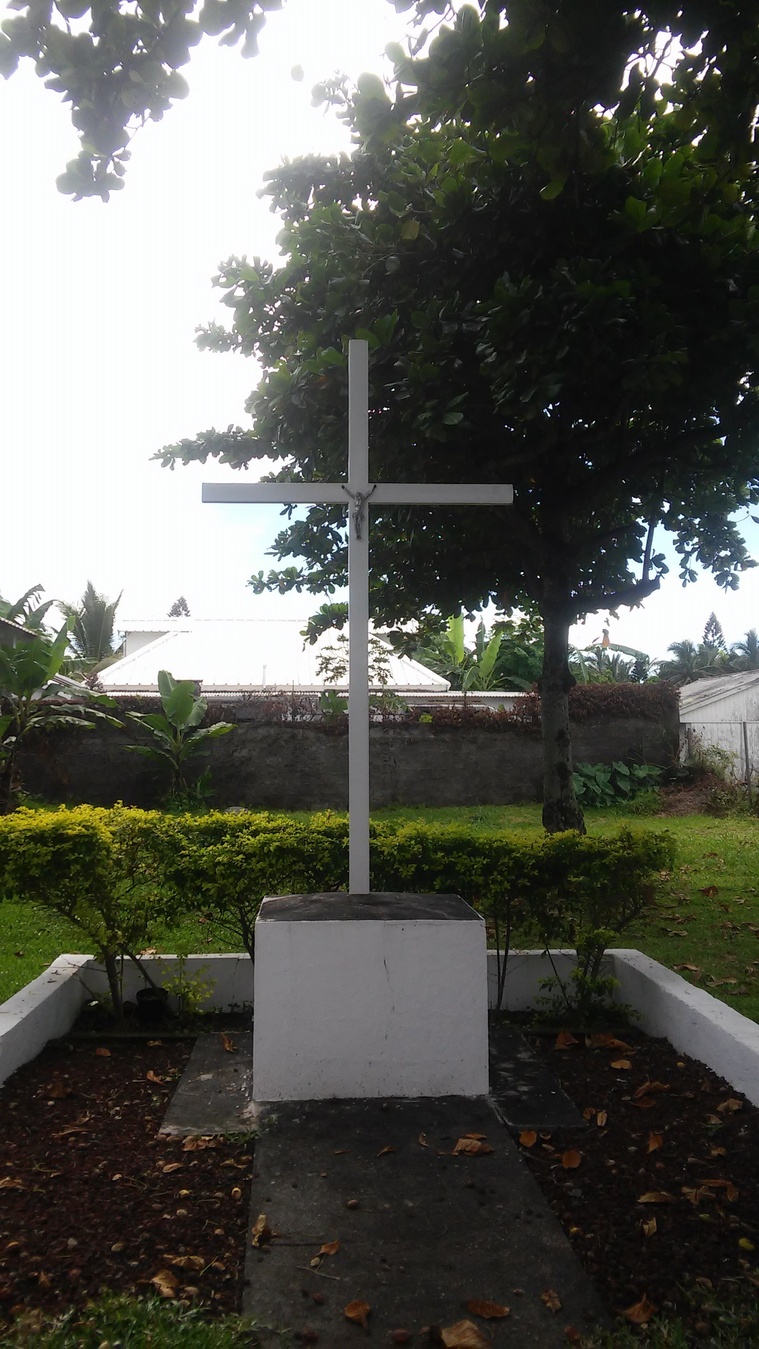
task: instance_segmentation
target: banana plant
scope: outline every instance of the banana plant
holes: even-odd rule
[[[117,727],[121,723],[95,704],[111,705],[110,701],[72,684],[61,685],[54,682],[64,662],[69,636],[69,625],[67,621],[53,639],[36,633],[14,647],[0,646],[0,814],[9,812],[18,801],[21,790],[18,755],[23,743],[38,731],[73,726],[80,730],[93,729],[93,719],[106,720]]]
[[[175,680],[169,672],[163,670],[158,673],[158,686],[163,713],[146,713],[128,712],[128,717],[147,731],[152,738],[152,744],[128,746],[131,751],[152,759],[169,768],[170,776],[169,797],[175,798],[188,793],[190,788],[186,775],[187,760],[203,753],[205,743],[235,729],[232,723],[220,722],[205,728],[200,725],[207,710],[207,700],[195,695],[193,682],[188,680]]]

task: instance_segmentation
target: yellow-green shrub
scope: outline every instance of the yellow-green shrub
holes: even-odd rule
[[[105,966],[116,1016],[120,1017],[122,1009],[117,963],[119,956],[136,952],[149,944],[153,923],[167,916],[167,892],[162,891],[153,848],[147,845],[161,829],[161,815],[118,806],[110,809],[83,806],[49,812],[24,809],[0,818],[0,897],[28,901],[64,917],[80,929]]]
[[[105,810],[81,807],[52,813],[23,811],[0,820],[0,892],[26,897],[72,919],[95,942],[103,960],[148,944],[150,920],[199,911],[254,953],[254,922],[265,894],[324,892],[348,887],[348,826],[345,818],[328,813],[303,821],[267,813],[172,815],[119,808]],[[673,863],[673,843],[669,835],[624,829],[609,837],[586,837],[573,832],[542,837],[476,833],[465,827],[417,823],[372,825],[372,884],[375,891],[459,894],[487,917],[503,950],[513,943],[571,947],[578,950],[580,977],[597,980],[602,952],[653,900],[656,874]]]

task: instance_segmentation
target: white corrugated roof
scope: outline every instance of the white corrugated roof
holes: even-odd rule
[[[697,709],[755,686],[759,680],[759,671],[753,670],[715,677],[706,677],[680,687],[680,702],[681,714],[691,714]]]
[[[157,688],[158,671],[166,669],[176,678],[198,681],[207,691],[217,688],[233,691],[291,689],[303,691],[347,687],[347,676],[338,683],[328,683],[317,671],[318,657],[326,648],[335,646],[336,633],[326,633],[313,645],[305,644],[300,632],[306,625],[307,619],[265,619],[209,620],[184,618],[171,620],[122,621],[120,630],[128,632],[157,632],[154,640],[103,670],[98,677],[106,690],[145,690]],[[450,683],[414,660],[396,655],[386,643],[390,679],[386,687],[395,690],[445,692]]]

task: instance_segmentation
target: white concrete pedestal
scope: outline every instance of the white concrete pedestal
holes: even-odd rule
[[[374,1097],[478,1096],[488,1092],[487,979],[485,921],[457,895],[438,895],[329,893],[264,898],[256,925],[253,1092],[255,1101]]]

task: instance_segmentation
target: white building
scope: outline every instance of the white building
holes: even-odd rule
[[[759,773],[759,671],[747,671],[723,676],[698,680],[680,689],[681,748],[684,758],[694,752],[700,744],[707,748],[712,746],[726,751],[733,755],[735,777],[745,781]]]
[[[320,657],[330,650],[338,652],[347,665],[347,645],[338,642],[336,632],[328,632],[310,646],[301,635],[307,619],[247,619],[231,620],[187,618],[124,621],[120,625],[125,634],[124,655],[101,672],[98,678],[106,691],[113,694],[155,694],[159,670],[168,670],[176,679],[193,680],[206,697],[231,699],[243,695],[269,696],[278,692],[317,695],[330,688],[340,691],[347,690],[347,668],[343,678],[329,679],[319,668]],[[375,634],[375,650],[381,650],[382,680],[376,677],[371,687],[403,696],[444,694],[451,687],[446,680],[412,659],[395,654],[387,640]]]

